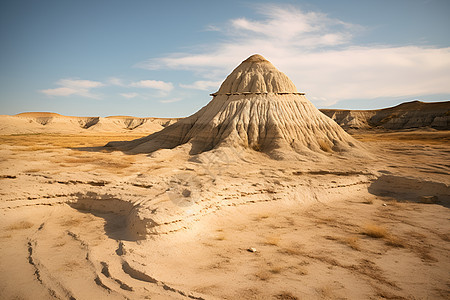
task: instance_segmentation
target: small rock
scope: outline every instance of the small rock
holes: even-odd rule
[[[382,206],[387,206],[387,204],[385,203],[383,203]]]
[[[250,248],[249,248],[246,250],[253,253],[258,251],[254,248],[252,247]]]
[[[182,192],[182,196],[186,197],[190,197],[191,195],[191,191],[187,189],[184,189]]]

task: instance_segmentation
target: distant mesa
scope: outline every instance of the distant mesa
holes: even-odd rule
[[[65,117],[57,113],[47,112],[23,112],[25,113],[20,113],[15,115],[15,116],[24,117]]]
[[[406,102],[393,107],[375,110],[352,110],[330,109],[321,109],[322,112],[334,120],[345,129],[374,129],[374,128],[386,130],[401,130],[427,127],[439,130],[450,130],[450,101],[436,102],[423,102],[417,101]]]
[[[97,134],[126,133],[133,131],[134,133],[147,134],[159,131],[164,128],[177,121],[179,119],[157,118],[143,118],[123,116],[99,117],[84,117],[66,116],[50,112],[25,112],[13,116],[5,115],[0,116],[0,134],[6,135],[13,134],[38,134],[42,133],[59,134]]]
[[[340,152],[354,149],[358,143],[331,119],[323,114],[312,105],[287,76],[278,70],[268,61],[260,55],[252,55],[241,63],[224,81],[217,92],[213,94],[213,99],[204,107],[194,114],[177,122],[161,131],[140,139],[124,142],[110,142],[105,146],[132,153],[150,153],[160,149],[170,149],[187,144],[190,148],[191,155],[222,147],[227,147],[252,149],[269,154],[272,158],[281,159],[285,158],[288,152],[304,155],[337,151]]]

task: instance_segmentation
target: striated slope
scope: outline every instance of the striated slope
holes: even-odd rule
[[[397,130],[425,127],[429,127],[442,130],[450,130],[450,101],[430,103],[416,101],[408,102],[389,108],[377,110],[347,110],[321,109],[320,111],[334,120],[345,129],[353,128],[359,129],[379,128]]]
[[[225,80],[211,102],[193,115],[180,121],[153,135],[129,142],[111,142],[106,146],[134,153],[150,153],[159,149],[170,149],[188,143],[192,146],[190,154],[197,154],[222,146],[250,148],[270,154],[274,158],[283,158],[286,152],[306,154],[348,150],[355,146],[356,141],[329,118],[319,112],[306,98],[303,93],[299,93],[288,77],[279,71],[269,62],[259,55],[254,55],[240,64]]]

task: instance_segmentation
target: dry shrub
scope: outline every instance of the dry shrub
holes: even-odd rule
[[[270,235],[272,236],[267,236],[264,242],[265,245],[278,246],[280,239],[280,237],[275,235]]]
[[[383,238],[385,241],[386,245],[390,246],[395,247],[403,248],[407,246],[406,242],[400,238],[388,232],[386,228],[373,224],[369,224],[364,227],[363,234],[376,238]]]
[[[77,164],[82,164],[89,163],[97,161],[98,160],[94,157],[70,157],[62,159],[62,162],[66,163]]]
[[[301,268],[296,268],[295,270],[295,274],[302,276],[304,276],[308,274],[308,272],[306,268],[300,267]]]
[[[28,229],[34,226],[34,224],[30,222],[26,221],[22,221],[15,223],[5,228],[8,230],[17,230]]]
[[[358,237],[354,236],[344,237],[326,236],[325,235],[325,239],[330,240],[336,241],[342,244],[346,245],[355,250],[360,250],[358,243]]]
[[[67,243],[64,241],[60,241],[56,243],[52,246],[55,247],[57,247],[58,248],[63,246]]]
[[[287,292],[282,292],[274,296],[276,299],[283,300],[296,300],[300,299],[292,294],[293,293]]]
[[[358,242],[358,237],[354,236],[350,237],[346,237],[342,239],[342,242],[347,245],[354,250],[355,250],[359,251],[360,249]]]
[[[91,153],[88,155],[80,155],[77,153],[70,153],[69,156],[62,158],[55,158],[54,161],[60,163],[61,166],[65,167],[77,165],[89,165],[93,167],[92,172],[99,169],[107,171],[112,171],[116,172],[122,169],[125,169],[133,165],[137,158],[130,156],[121,156],[119,157],[106,155],[97,153]]]
[[[371,237],[376,238],[383,238],[387,236],[388,234],[387,230],[383,227],[375,224],[369,224],[365,226],[362,232],[364,234]]]
[[[65,262],[63,266],[64,269],[69,270],[73,270],[73,269],[81,266],[81,265],[78,261],[72,260]]]
[[[292,255],[301,255],[302,253],[302,245],[296,244],[295,243],[288,246],[278,249],[278,253],[279,252],[283,254]]]
[[[273,274],[277,274],[282,273],[280,272],[284,269],[280,266],[273,266],[268,270]]]
[[[81,225],[80,224],[84,221],[80,218],[70,218],[68,219],[62,220],[60,223],[60,225],[70,227]]]
[[[225,233],[224,235],[223,233],[218,235],[215,237],[215,240],[222,241],[226,239]]]
[[[269,271],[265,270],[259,270],[255,275],[258,279],[262,281],[266,281],[270,279],[272,276],[272,275]]]
[[[271,216],[267,213],[262,213],[258,214],[258,215],[254,217],[254,221],[261,221],[261,220],[269,218]]]
[[[320,298],[322,299],[326,299],[333,298],[333,294],[332,289],[329,285],[320,288],[316,288],[317,293],[318,293]]]
[[[318,143],[321,150],[325,152],[332,152],[331,146],[324,140],[318,140]]]
[[[386,244],[390,246],[395,247],[404,248],[406,245],[405,241],[397,237],[392,235],[388,235],[385,239],[386,240]]]
[[[255,144],[250,147],[255,151],[260,152],[262,151],[261,145],[259,144]]]
[[[51,146],[43,146],[35,145],[31,146],[31,145],[24,148],[16,149],[19,151],[27,151],[31,152],[38,151],[48,150],[52,148]]]

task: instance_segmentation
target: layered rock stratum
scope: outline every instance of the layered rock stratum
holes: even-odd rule
[[[128,142],[111,142],[106,146],[113,148],[134,153],[150,153],[160,149],[171,149],[184,144],[189,144],[191,148],[190,154],[196,154],[211,150],[218,147],[249,148],[267,153],[275,158],[283,158],[287,152],[294,152],[300,154],[307,154],[336,151],[338,152],[351,150],[358,143],[332,120],[323,114],[308,101],[304,94],[299,92],[291,80],[260,55],[253,55],[241,63],[223,82],[218,92],[212,94],[213,98],[208,104],[196,113],[158,132],[143,138]]]
[[[450,130],[450,101],[427,103],[419,101],[412,101],[403,103],[394,107],[375,110],[350,110],[328,109],[321,109],[322,112],[334,120],[345,129],[377,129],[398,130],[427,127],[439,130]]]

